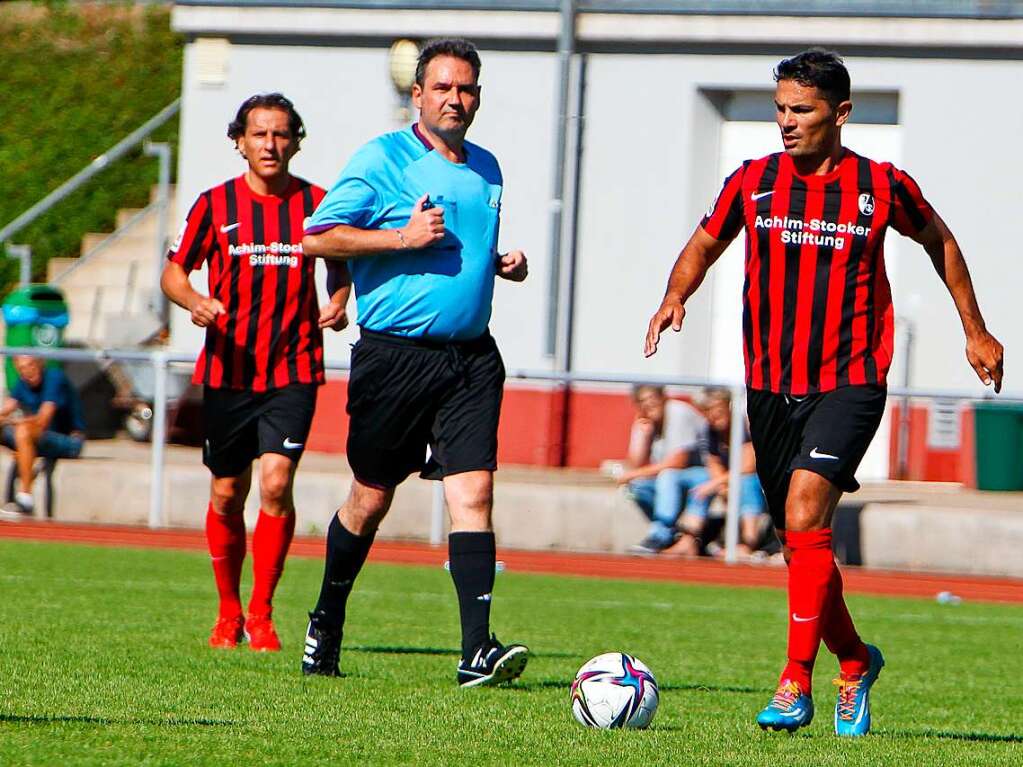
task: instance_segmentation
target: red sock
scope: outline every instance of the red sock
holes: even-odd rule
[[[811,693],[813,667],[820,643],[832,576],[836,568],[831,546],[832,534],[830,529],[800,532],[787,531],[785,541],[791,552],[788,577],[789,619],[788,646],[788,662],[781,678],[797,682],[805,694]]]
[[[206,535],[220,601],[219,611],[220,617],[231,618],[242,614],[239,590],[241,569],[246,551],[246,542],[244,520],[242,514],[223,515],[216,513],[210,503],[206,517]]]
[[[829,650],[838,657],[842,676],[848,678],[866,673],[869,668],[869,654],[865,644],[861,640],[856,630],[844,600],[842,576],[837,566],[833,571],[829,591],[829,601],[822,629],[822,637]]]
[[[272,516],[260,510],[253,538],[253,566],[254,580],[252,596],[249,605],[249,615],[270,616],[272,611],[272,597],[283,571],[286,556],[294,533],[295,523],[295,513],[280,517]]]

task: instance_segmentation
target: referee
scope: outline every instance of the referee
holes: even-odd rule
[[[885,662],[879,649],[860,640],[843,598],[842,581],[832,553],[831,520],[841,494],[859,489],[854,474],[877,429],[885,409],[887,373],[892,360],[894,317],[882,246],[889,227],[921,244],[950,293],[964,328],[966,358],[984,384],[1002,388],[1003,347],[986,329],[960,246],[940,216],[928,204],[913,178],[893,165],[865,158],[842,146],[841,129],[851,114],[850,78],[840,56],[816,48],[780,62],[775,72],[775,107],[784,151],[743,163],[724,183],[723,189],[676,261],[662,304],[649,323],[645,351],[650,357],[667,326],[680,331],[687,301],[714,262],[744,227],[746,234],[743,334],[749,417],[758,473],[788,562],[788,658],[773,699],[756,717],[760,728],[792,731],[810,724],[814,714],[811,688],[813,667],[821,639],[840,662],[834,723],[838,736],[865,735],[871,727],[869,692]]]
[[[192,382],[203,386],[204,460],[212,475],[205,529],[220,601],[218,618],[209,638],[210,647],[230,649],[247,637],[252,650],[277,651],[281,647],[272,619],[272,596],[281,575],[295,525],[292,482],[312,420],[318,386],[324,382],[322,328],[343,329],[350,282],[342,265],[330,302],[318,309],[314,281],[315,259],[302,254],[303,221],[321,200],[326,191],[289,173],[289,164],[305,134],[302,120],[291,101],[279,93],[253,95],[242,104],[227,133],[247,166],[244,173],[204,192],[196,199],[169,254],[161,279],[162,290],[174,303],[188,311],[194,324],[205,329],[205,341]],[[252,461],[260,456],[260,511],[253,535],[253,592],[244,618],[239,593],[241,569],[247,548],[243,510],[252,479]],[[188,273],[207,264],[210,295],[204,296],[192,287]]]
[[[419,58],[411,99],[420,112],[419,122],[402,131],[381,135],[358,150],[307,224],[303,246],[309,255],[349,261],[355,287],[361,336],[352,353],[347,409],[350,419],[347,455],[355,477],[349,496],[329,526],[325,569],[319,599],[310,619],[302,667],[304,673],[336,676],[347,600],[398,484],[416,470],[425,479],[442,479],[450,515],[449,561],[460,608],[462,645],[456,680],[463,687],[496,684],[516,678],[525,668],[529,650],[521,645],[502,645],[488,629],[495,563],[495,543],[491,521],[498,424],[505,372],[495,341],[488,332],[495,276],[518,282],[527,278],[527,264],[523,252],[497,253],[503,175],[493,154],[464,140],[480,104],[480,57],[472,44],[458,38],[429,42]]]

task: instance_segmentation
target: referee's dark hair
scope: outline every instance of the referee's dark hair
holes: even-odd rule
[[[279,109],[288,113],[289,123],[289,129],[295,141],[299,141],[306,136],[302,119],[291,101],[279,92],[252,95],[239,106],[235,119],[228,125],[227,136],[233,140],[237,140],[245,134],[248,114],[255,108]]]
[[[806,87],[815,87],[833,107],[850,99],[851,85],[850,77],[841,57],[836,52],[818,48],[812,48],[789,58],[782,60],[777,66],[774,72],[774,81],[779,82],[785,80],[794,81]]]
[[[419,55],[415,76],[415,82],[422,88],[424,84],[426,68],[430,61],[439,56],[448,56],[460,59],[467,62],[473,68],[474,76],[478,80],[481,68],[481,60],[477,50],[473,43],[462,38],[441,38],[431,40],[426,43]]]

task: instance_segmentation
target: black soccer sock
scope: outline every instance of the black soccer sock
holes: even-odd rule
[[[493,532],[454,532],[449,535],[450,572],[454,582],[459,601],[462,635],[462,659],[471,660],[472,653],[489,637],[489,622],[492,590],[494,585],[496,556],[495,539]]]
[[[328,530],[326,545],[327,550],[323,580],[319,597],[315,610],[317,621],[329,627],[339,629],[343,627],[347,602],[355,579],[363,566],[374,539],[375,532],[364,536],[357,536],[345,528],[335,513]]]

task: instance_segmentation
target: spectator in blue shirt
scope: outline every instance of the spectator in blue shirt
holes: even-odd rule
[[[713,553],[715,546],[708,546],[708,539],[715,537],[708,524],[709,503],[717,496],[727,500],[730,478],[731,397],[727,389],[707,389],[702,402],[707,422],[698,445],[706,475],[704,481],[692,490],[682,518],[683,535],[669,553],[693,555],[702,552]],[[756,550],[762,537],[766,509],[764,497],[756,470],[756,460],[748,428],[744,426],[739,502],[740,530],[739,554],[748,556]]]
[[[14,357],[14,363],[19,379],[0,409],[0,444],[14,451],[18,470],[18,483],[14,501],[16,507],[7,510],[30,515],[34,506],[32,493],[33,469],[37,456],[49,458],[78,458],[84,443],[84,422],[78,396],[64,372],[58,368],[48,368],[42,359],[25,355]]]

